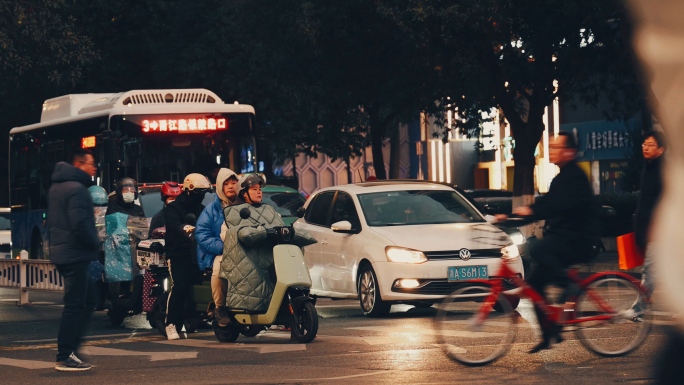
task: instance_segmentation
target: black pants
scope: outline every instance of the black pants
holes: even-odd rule
[[[595,251],[592,240],[581,237],[574,237],[555,235],[545,235],[544,238],[536,242],[532,247],[529,254],[536,264],[527,280],[530,285],[538,292],[543,295],[546,287],[552,283],[563,288],[567,287],[570,281],[567,275],[567,268],[573,264],[587,262],[595,257]]]
[[[189,258],[182,258],[178,257],[169,262],[169,271],[171,276],[172,284],[171,289],[168,296],[167,309],[166,325],[173,324],[179,328],[183,325],[184,319],[184,309],[187,301],[192,298],[191,295],[192,286],[196,275],[197,268]]]
[[[536,264],[527,280],[531,287],[546,299],[545,290],[550,283],[566,289],[570,285],[570,280],[567,274],[567,269],[570,265],[589,261],[595,257],[595,251],[592,240],[586,238],[555,235],[545,235],[543,239],[536,242],[530,250],[530,255]],[[552,325],[546,321],[541,309],[535,307],[535,312],[542,330],[545,336],[553,332],[551,329]],[[565,299],[565,292],[561,298]]]
[[[80,262],[69,264],[60,264],[56,266],[64,281],[64,295],[63,299],[64,305],[57,338],[58,352],[56,357],[56,361],[65,361],[72,353],[76,353],[82,341],[82,338],[86,332],[90,317],[97,301],[94,285],[88,269],[89,262]]]

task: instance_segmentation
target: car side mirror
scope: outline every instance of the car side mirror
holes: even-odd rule
[[[296,214],[296,215],[298,218],[302,218],[304,215],[306,211],[306,208],[302,206],[303,207],[298,208]]]
[[[340,233],[358,233],[358,230],[353,228],[351,222],[344,220],[346,221],[342,221],[336,222],[331,225],[331,230],[332,228],[333,232]]]

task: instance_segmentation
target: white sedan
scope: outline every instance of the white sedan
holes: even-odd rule
[[[364,314],[368,316],[383,316],[388,314],[393,303],[405,303],[417,306],[429,306],[439,301],[470,279],[488,279],[496,274],[503,258],[510,259],[510,267],[522,277],[524,269],[517,248],[508,235],[486,221],[478,210],[455,190],[442,184],[419,181],[413,182],[391,180],[370,182],[325,188],[318,191],[307,200],[305,215],[294,223],[295,229],[306,229],[319,243],[303,248],[313,283],[311,293],[320,297],[340,298],[358,298]]]

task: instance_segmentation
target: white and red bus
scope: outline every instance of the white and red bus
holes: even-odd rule
[[[12,256],[16,257],[21,250],[28,250],[31,259],[44,259],[47,255],[46,213],[47,194],[54,165],[60,161],[66,161],[74,148],[87,148],[93,152],[98,169],[94,182],[111,192],[116,181],[124,176],[136,179],[140,185],[165,181],[181,181],[187,173],[200,172],[214,181],[218,167],[228,167],[239,173],[261,171],[256,158],[255,125],[255,112],[253,106],[236,103],[225,103],[214,93],[205,89],[166,89],[162,90],[137,90],[107,94],[78,94],[61,96],[44,101],[40,123],[14,128],[10,131],[9,152],[9,172],[12,233]]]

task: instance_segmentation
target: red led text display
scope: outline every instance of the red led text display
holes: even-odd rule
[[[173,132],[182,133],[202,133],[223,130],[227,130],[227,122],[225,118],[177,118],[173,119],[143,119],[140,124],[142,128],[143,133]]]

